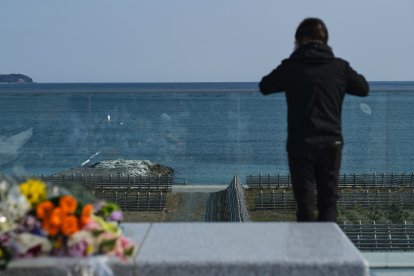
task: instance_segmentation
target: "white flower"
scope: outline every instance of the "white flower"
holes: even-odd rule
[[[2,199],[0,202],[0,231],[4,232],[12,230],[16,227],[16,222],[20,220],[23,216],[27,214],[31,207],[29,202],[28,202],[27,198],[18,191],[17,187],[12,187],[14,188],[9,189],[8,194],[7,191],[2,195]],[[9,185],[3,181],[0,184],[0,189],[7,185]]]
[[[7,192],[9,185],[5,180],[2,180],[0,183],[0,192],[1,194],[5,194]]]
[[[18,226],[12,221],[10,220],[9,219],[3,212],[0,205],[0,233],[4,233],[14,229]]]
[[[45,254],[50,252],[52,248],[51,242],[45,237],[40,236],[31,234],[29,233],[22,233],[17,235],[15,240],[17,248],[19,254],[24,254],[28,252],[31,249],[35,247],[40,245],[41,247],[41,253]]]
[[[94,245],[95,241],[95,240],[91,232],[83,230],[82,230],[80,231],[79,231],[69,237],[68,244],[69,247],[78,243],[82,241],[86,241],[89,245],[90,244]]]
[[[25,196],[21,195],[19,195],[9,194],[4,202],[4,207],[3,212],[7,215],[10,220],[15,221],[19,220],[20,219],[29,211],[31,207]]]

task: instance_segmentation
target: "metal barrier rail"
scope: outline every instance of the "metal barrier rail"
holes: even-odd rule
[[[127,189],[144,191],[162,191],[166,192],[172,190],[173,179],[171,175],[158,177],[133,176],[93,175],[76,175],[70,175],[34,176],[35,177],[59,186],[65,187],[66,186],[78,186],[93,190],[100,189],[104,190],[123,189]]]
[[[227,189],[221,191],[210,193],[206,206],[205,221],[211,222],[228,221],[227,197]]]
[[[69,188],[74,192],[78,193],[82,196],[92,195],[98,199],[102,199],[116,203],[120,206],[123,211],[163,211],[166,207],[166,193],[172,190],[173,179],[170,175],[159,177],[147,177],[139,176],[137,177],[113,175],[82,175],[84,174],[76,175],[70,175],[34,176],[34,177],[50,183],[55,186]]]
[[[249,215],[245,199],[244,190],[240,183],[238,176],[236,174],[230,184],[227,188],[227,206],[229,217],[229,221],[233,221],[244,222],[249,221]]]
[[[163,211],[166,207],[166,193],[162,192],[143,192],[135,191],[133,192],[126,190],[119,191],[115,190],[99,190],[93,193],[96,198],[110,201],[116,203],[120,206],[123,211]]]
[[[343,224],[339,225],[344,232],[360,251],[414,251],[414,224],[375,224],[375,222],[372,224]]]
[[[384,189],[382,190],[378,189],[374,191],[367,190],[361,191],[356,190],[348,191],[340,190],[340,197],[338,202],[338,206],[343,207],[352,207],[354,206],[367,207],[386,208],[393,204],[401,205],[401,207],[414,206],[414,189],[408,192],[408,191]],[[267,189],[263,190],[255,190],[255,209],[259,210],[292,209],[296,209],[296,203],[291,189]]]
[[[410,174],[403,173],[399,174],[392,173],[388,174],[384,173],[376,174],[378,173],[348,174],[341,174],[339,177],[339,186],[345,188],[356,188],[360,187],[367,188],[392,187],[414,187],[414,172]],[[246,184],[252,188],[286,188],[291,187],[291,178],[289,174],[285,175],[278,174],[276,175],[251,175],[246,176]]]

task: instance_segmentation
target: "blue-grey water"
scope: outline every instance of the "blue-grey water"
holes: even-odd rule
[[[78,166],[90,159],[89,165],[101,160],[114,159],[147,159],[173,167],[177,178],[190,183],[221,184],[228,183],[234,174],[239,174],[243,180],[247,174],[288,173],[286,150],[286,105],[283,93],[263,96],[258,92],[256,83],[173,83],[151,84],[0,84],[0,172],[26,174],[50,174]],[[414,82],[372,82],[370,95],[366,99],[347,95],[343,108],[343,128],[345,143],[341,172],[346,173],[379,172],[412,173],[414,163]]]

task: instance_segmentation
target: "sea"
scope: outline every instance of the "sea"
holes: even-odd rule
[[[117,159],[150,160],[173,168],[177,183],[200,184],[228,184],[234,175],[238,175],[243,182],[247,175],[288,174],[286,149],[287,121],[287,110],[284,92],[263,96],[258,90],[257,83],[61,83],[32,83],[28,84],[0,84],[0,173],[23,175],[53,174],[72,168],[92,165],[99,161]],[[345,96],[342,119],[345,143],[343,151],[341,173],[413,173],[414,166],[414,82],[370,82],[370,93],[368,97]]]

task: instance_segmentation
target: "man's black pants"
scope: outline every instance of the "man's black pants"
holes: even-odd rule
[[[297,203],[297,221],[316,221],[315,210],[315,182],[317,193],[318,221],[331,221],[336,222],[337,210],[337,202],[339,198],[338,185],[339,172],[341,160],[342,146],[341,141],[317,144],[308,144],[299,147],[293,150],[288,150],[289,165],[295,199]]]

